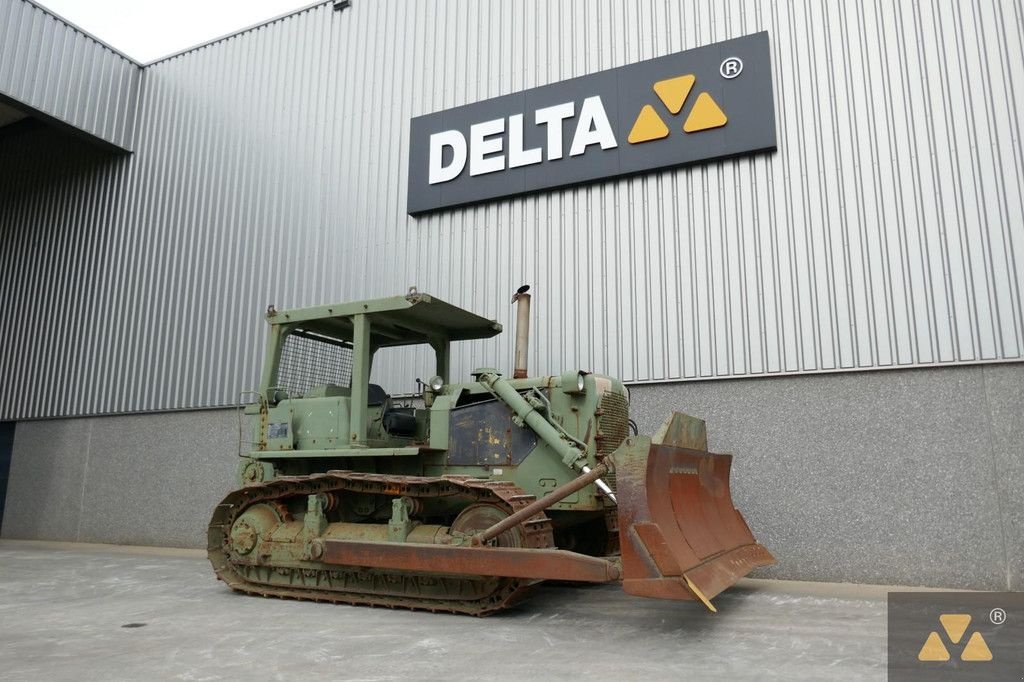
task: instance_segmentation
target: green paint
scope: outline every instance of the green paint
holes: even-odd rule
[[[561,375],[506,380],[497,369],[481,369],[462,383],[449,384],[451,342],[490,338],[501,332],[502,325],[422,293],[406,296],[267,313],[270,331],[259,393],[260,404],[247,412],[257,416],[253,441],[259,445],[246,455],[239,473],[243,483],[336,469],[433,476],[458,475],[509,480],[537,497],[575,477],[583,467],[597,465],[601,399],[607,392],[625,396],[625,389],[617,379],[584,373],[584,391],[578,391],[579,372],[573,370]],[[445,386],[437,393],[426,391],[423,408],[415,409],[412,432],[390,432],[383,426],[390,404],[368,405],[370,372],[377,349],[412,345],[429,345],[436,360],[435,373],[445,379]],[[310,387],[304,395],[287,395],[277,383],[287,337],[298,332],[306,338],[325,338],[352,350],[351,386],[322,385]],[[497,400],[508,408],[510,417],[538,435],[532,450],[512,457],[519,464],[510,464],[504,436],[509,424],[480,424],[479,440],[466,446],[480,450],[482,464],[457,464],[449,461],[452,411],[485,400]],[[607,504],[592,484],[552,507],[556,510],[598,511]],[[403,518],[392,515],[388,537],[402,536]]]

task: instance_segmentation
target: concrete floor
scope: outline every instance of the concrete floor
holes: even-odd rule
[[[415,680],[480,678],[545,680],[590,677],[615,680],[746,679],[885,679],[886,652],[885,587],[747,580],[715,599],[719,614],[709,614],[698,604],[665,602],[629,597],[613,586],[576,587],[544,586],[519,608],[487,619],[256,598],[234,594],[215,579],[203,553],[193,551],[0,540],[0,680],[280,679]]]

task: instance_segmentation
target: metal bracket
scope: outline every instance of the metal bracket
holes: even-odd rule
[[[409,512],[410,502],[403,498],[399,498],[392,501],[392,515],[388,525],[388,542],[405,542],[409,534],[416,525],[409,517]]]
[[[308,495],[307,510],[304,519],[304,531],[308,537],[319,537],[327,527],[328,522],[324,514],[324,509],[326,501],[324,495],[319,494]]]

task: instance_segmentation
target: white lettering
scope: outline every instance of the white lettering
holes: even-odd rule
[[[573,117],[575,112],[574,102],[566,103],[540,109],[535,112],[535,124],[547,126],[547,160],[556,160],[563,157],[562,123],[565,119]]]
[[[449,130],[430,135],[430,147],[428,184],[435,184],[455,179],[463,171],[467,157],[467,146],[465,138],[459,130]],[[447,166],[443,165],[443,153],[446,146],[453,150],[452,160]]]
[[[494,137],[503,134],[505,127],[505,119],[496,119],[472,125],[470,129],[470,175],[475,176],[505,170],[505,156],[501,154],[503,141],[501,137]],[[498,154],[489,158],[484,158],[489,154]]]
[[[509,143],[508,164],[509,168],[513,168],[540,163],[542,159],[542,149],[539,147],[523,150],[523,114],[517,114],[509,117],[509,126],[508,131]]]
[[[470,127],[468,143],[463,133],[457,130],[444,131],[430,135],[429,185],[455,180],[462,172],[468,160],[470,177],[505,170],[504,137],[506,130],[506,119],[500,118],[475,124]],[[546,147],[524,148],[524,114],[515,114],[508,117],[507,124],[508,143],[507,168],[516,168],[561,159],[564,152],[564,123],[575,116],[575,102],[569,102],[539,109],[534,113],[535,124],[546,128]],[[592,96],[583,100],[568,155],[577,156],[584,154],[590,145],[599,144],[603,150],[617,147],[615,136],[600,96]],[[446,166],[444,162],[446,148],[451,148],[451,158]]]
[[[616,147],[617,143],[602,102],[600,96],[593,96],[585,99],[581,107],[580,114],[570,151],[570,156],[577,156],[583,154],[588,146],[594,144],[599,144],[603,150]]]

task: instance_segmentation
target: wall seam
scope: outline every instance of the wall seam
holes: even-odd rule
[[[989,444],[989,448],[992,464],[993,484],[999,521],[999,527],[1002,546],[1006,585],[1006,589],[1012,591],[1011,578],[1011,567],[1006,528],[1007,518],[1007,512],[1004,508],[1002,491],[1000,490],[998,464],[995,442],[992,426],[993,415],[991,402],[989,396],[985,366],[980,367],[985,404],[986,428]]]
[[[84,515],[84,505],[91,448],[91,438],[95,420],[90,418],[88,424],[86,439],[85,456],[82,477],[80,498],[79,502],[75,538],[76,543],[81,541],[81,531],[82,519]]]

